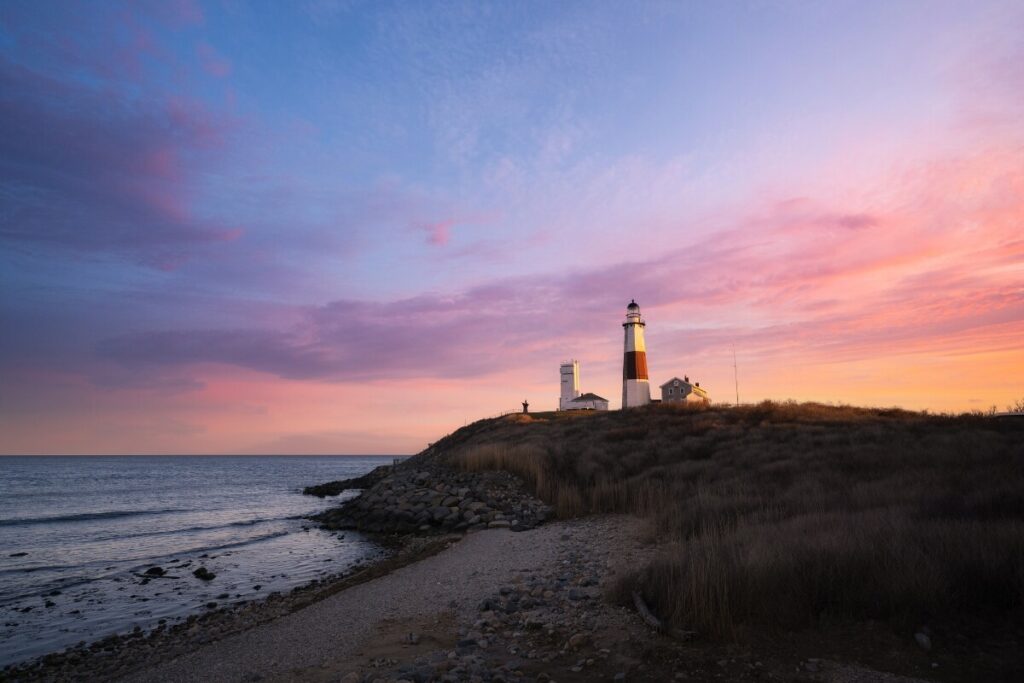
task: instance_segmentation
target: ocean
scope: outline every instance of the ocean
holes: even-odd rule
[[[384,550],[355,532],[325,532],[304,518],[353,495],[322,499],[300,494],[303,486],[362,475],[379,465],[392,463],[392,457],[267,456],[225,457],[180,456],[48,457],[0,457],[0,667],[71,646],[140,627],[145,630],[164,620],[170,623],[211,607],[260,598],[344,571],[356,562],[380,556]],[[146,579],[145,571],[156,565],[168,571],[166,577]],[[201,565],[217,576],[204,582],[192,574]]]

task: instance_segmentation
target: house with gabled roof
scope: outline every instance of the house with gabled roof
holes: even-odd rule
[[[662,403],[710,403],[710,398],[706,390],[701,388],[699,382],[691,383],[687,375],[682,379],[674,377],[665,383],[661,385]]]
[[[581,395],[565,403],[563,409],[570,410],[600,410],[607,411],[609,408],[609,400],[590,392]]]

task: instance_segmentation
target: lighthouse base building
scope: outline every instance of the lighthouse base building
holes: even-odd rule
[[[581,394],[579,388],[579,363],[576,359],[561,363],[560,370],[560,382],[561,392],[559,402],[559,410],[608,410],[609,401],[591,392]]]

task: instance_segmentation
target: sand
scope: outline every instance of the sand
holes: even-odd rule
[[[358,585],[277,620],[208,644],[187,655],[124,679],[130,681],[170,681],[337,680],[348,671],[368,666],[375,659],[412,656],[432,648],[451,646],[456,638],[455,624],[472,622],[480,603],[520,574],[559,571],[568,562],[566,552],[602,561],[606,576],[615,576],[617,565],[644,551],[639,539],[640,521],[630,518],[605,517],[549,524],[524,533],[493,529],[470,534],[441,553],[370,582]],[[422,638],[416,647],[405,645],[405,634],[415,632]]]

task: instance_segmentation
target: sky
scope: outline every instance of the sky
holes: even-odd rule
[[[1013,2],[411,2],[178,0],[90,3],[9,0],[0,4],[0,454],[410,454],[470,421],[518,408],[527,398],[533,411],[557,407],[560,361],[581,361],[581,388],[620,403],[624,307],[633,298],[643,307],[652,387],[685,373],[719,402],[744,402],[793,399],[954,412],[1003,408],[1024,396],[1024,4]]]

